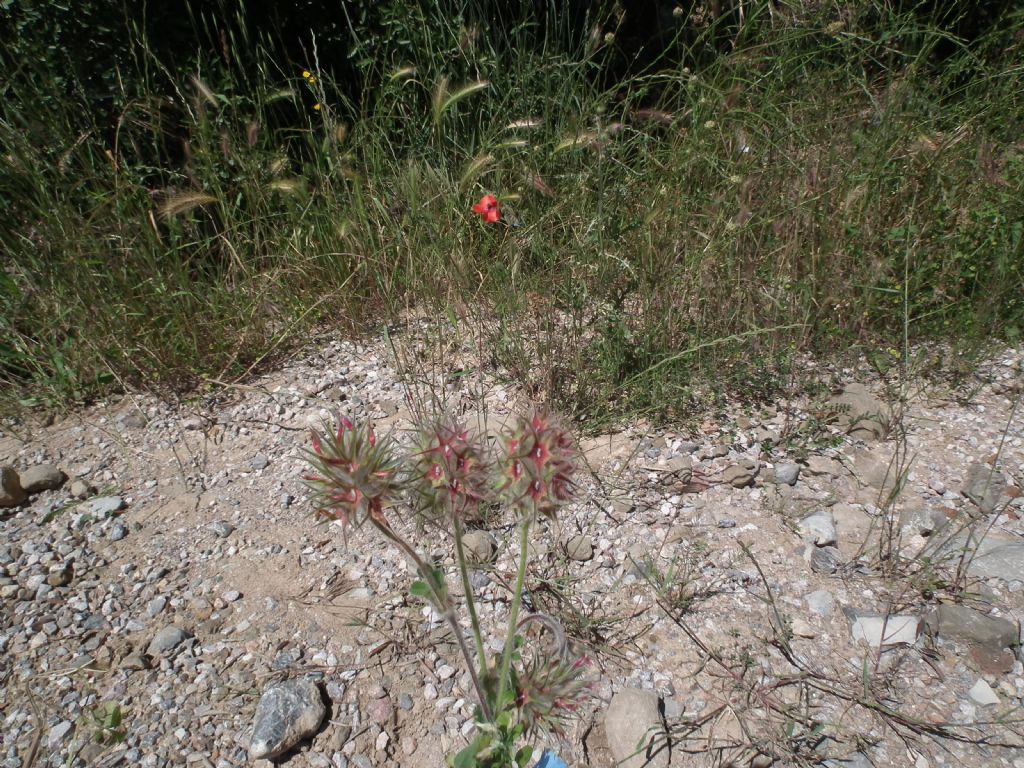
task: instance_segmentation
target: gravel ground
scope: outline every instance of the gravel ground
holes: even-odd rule
[[[1018,627],[1024,612],[1024,473],[1021,349],[997,353],[957,388],[917,381],[893,416],[891,391],[862,369],[820,371],[845,386],[846,406],[825,397],[711,411],[692,429],[666,430],[642,422],[580,442],[587,461],[581,500],[535,532],[527,607],[559,617],[577,647],[596,660],[593,704],[555,747],[570,765],[610,766],[624,754],[616,721],[635,717],[608,704],[625,689],[652,691],[672,740],[651,764],[687,766],[828,764],[835,766],[1024,766],[1020,738],[1024,677]],[[177,404],[137,395],[91,406],[45,426],[9,428],[0,438],[0,461],[21,473],[53,464],[69,479],[4,511],[0,544],[0,767],[52,765],[230,766],[271,764],[248,755],[260,695],[282,679],[311,679],[319,688],[327,713],[315,733],[276,762],[290,766],[439,765],[471,735],[472,687],[443,625],[407,592],[414,573],[404,557],[367,533],[316,522],[301,478],[309,429],[337,410],[407,438],[413,401],[384,341],[326,341],[270,374]],[[471,422],[494,430],[526,404],[524,395],[492,373],[437,378],[433,391]],[[509,606],[511,520],[487,521],[498,551],[472,578],[493,651]],[[450,567],[450,543],[417,535],[412,520],[395,523]],[[986,535],[973,562],[959,556],[971,532]],[[947,583],[959,577],[968,597],[955,606]],[[865,402],[879,407],[848,424]],[[407,331],[403,349],[416,350],[415,335]],[[881,435],[877,421],[898,425]]]

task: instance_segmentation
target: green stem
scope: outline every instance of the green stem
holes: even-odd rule
[[[508,630],[502,654],[498,683],[498,697],[495,705],[501,707],[507,687],[513,649],[517,631],[517,624],[526,572],[528,539],[532,515],[525,513],[521,524],[520,539],[520,550],[517,577],[514,589],[508,624]]]
[[[468,575],[462,537],[463,537],[462,524],[457,516],[453,516],[456,552],[458,564],[475,643],[480,674],[486,676],[487,664],[481,631],[475,606],[475,601]]]
[[[451,629],[465,661],[486,721],[493,721],[493,716],[470,651],[466,644],[461,627],[458,623],[450,598],[446,595],[439,592],[435,584],[433,571],[412,547],[388,526],[371,517],[371,521],[377,529],[413,560],[421,576],[434,595],[436,605],[443,610],[443,614]]]

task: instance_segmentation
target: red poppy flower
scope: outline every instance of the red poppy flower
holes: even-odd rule
[[[483,196],[477,204],[471,207],[473,212],[479,214],[486,223],[495,223],[500,220],[501,216],[498,201],[494,195],[488,194]]]

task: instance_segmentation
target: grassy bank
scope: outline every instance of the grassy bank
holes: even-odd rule
[[[537,395],[597,421],[613,413],[683,413],[690,407],[694,382],[712,379],[749,393],[769,392],[797,350],[901,349],[905,339],[1017,340],[1024,325],[1024,75],[1021,15],[969,44],[883,4],[863,2],[844,10],[774,9],[756,2],[714,56],[705,44],[722,38],[713,18],[687,21],[687,61],[655,63],[608,88],[599,75],[616,47],[614,17],[572,50],[538,45],[527,23],[501,42],[466,23],[424,24],[411,58],[365,64],[367,88],[354,100],[320,68],[315,50],[301,63],[272,61],[256,41],[230,40],[224,51],[246,51],[245,68],[229,55],[200,57],[193,72],[171,72],[150,52],[143,34],[125,33],[136,66],[107,114],[91,110],[68,84],[35,62],[17,62],[0,109],[0,209],[6,270],[0,275],[0,371],[7,405],[62,405],[120,387],[189,388],[206,375],[233,379],[289,350],[320,322],[365,331],[396,321],[410,305],[485,328],[489,363],[525,380]],[[497,194],[506,216],[496,225],[483,224],[469,209],[485,192]]]

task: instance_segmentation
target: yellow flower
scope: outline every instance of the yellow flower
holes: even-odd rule
[[[307,83],[311,85],[315,84],[316,80],[315,76],[311,72],[307,70],[303,70],[302,76]]]
[[[321,109],[321,104],[319,103],[315,103],[312,107],[314,111],[320,111]]]

